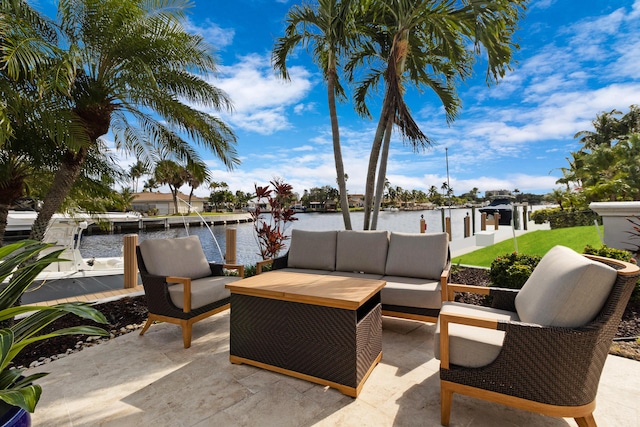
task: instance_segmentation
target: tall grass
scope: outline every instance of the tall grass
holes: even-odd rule
[[[517,237],[518,252],[523,254],[543,256],[550,249],[556,245],[562,245],[573,249],[579,253],[583,253],[585,245],[591,245],[598,248],[602,245],[597,231],[594,226],[583,226],[549,230],[540,230],[527,233]],[[512,238],[455,258],[451,261],[454,265],[458,264],[487,267],[490,267],[492,261],[497,257],[514,251],[514,243]]]

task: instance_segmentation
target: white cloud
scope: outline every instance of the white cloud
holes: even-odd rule
[[[310,72],[302,67],[294,66],[289,69],[291,81],[285,81],[277,77],[271,68],[268,57],[253,54],[239,58],[237,64],[220,67],[220,75],[211,83],[225,91],[232,100],[234,107],[234,114],[228,117],[228,121],[236,127],[266,135],[289,128],[290,124],[287,118],[287,109],[291,107],[295,108],[307,95],[314,85],[314,80]]]
[[[302,103],[295,105],[293,110],[295,114],[301,115],[307,112],[314,112],[316,107],[316,103],[312,102],[308,103]]]
[[[206,41],[217,49],[221,49],[232,44],[236,32],[230,28],[223,28],[212,22],[207,18],[203,25],[195,25],[192,21],[187,19],[185,26],[185,28],[188,32],[197,34],[203,37]]]

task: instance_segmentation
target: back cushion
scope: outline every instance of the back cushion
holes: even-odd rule
[[[539,324],[547,326],[574,327],[584,326],[595,318],[602,308],[615,282],[617,274],[615,269],[599,262],[591,260],[564,246],[554,246],[542,259],[522,288],[515,299],[515,304],[518,315],[523,322]]]
[[[149,273],[161,276],[170,276],[187,277],[194,279],[205,277],[211,275],[211,269],[204,253],[198,236],[189,236],[185,237],[168,239],[151,239],[142,241],[139,245],[141,253],[146,267]]]
[[[336,271],[352,271],[368,273],[384,274],[389,241],[388,240],[388,231],[357,231],[343,230],[337,232]]]
[[[311,269],[335,271],[336,246],[336,241],[337,231],[309,231],[293,229],[292,233],[287,266],[291,268],[298,268]]]
[[[412,277],[439,280],[441,274],[447,262],[449,246],[448,237],[447,233],[433,233],[427,234],[401,233],[391,232],[389,247],[386,263],[385,275]]]

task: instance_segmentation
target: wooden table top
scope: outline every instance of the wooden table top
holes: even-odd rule
[[[331,307],[355,310],[367,301],[385,286],[385,281],[342,276],[322,275],[288,272],[272,271],[227,284],[226,286],[232,293]]]

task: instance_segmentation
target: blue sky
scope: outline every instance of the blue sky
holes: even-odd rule
[[[440,103],[432,93],[408,92],[407,101],[420,127],[437,144],[423,152],[415,153],[396,135],[392,141],[387,177],[392,186],[426,191],[433,184],[439,189],[446,178],[445,147],[448,152],[451,187],[457,195],[476,187],[480,190],[505,189],[544,194],[559,186],[554,183],[561,175],[559,168],[567,166],[566,157],[581,146],[573,137],[577,131],[592,130],[591,121],[601,112],[616,109],[626,112],[631,104],[640,104],[640,0],[532,0],[517,33],[520,50],[515,55],[518,62],[499,84],[489,87],[484,83],[485,69],[479,64],[473,77],[459,86],[462,108],[456,121],[447,126]],[[219,74],[209,80],[228,93],[235,106],[234,114],[221,116],[236,132],[241,165],[230,173],[211,154],[206,154],[214,180],[227,182],[231,190],[253,191],[254,183],[265,185],[276,176],[285,179],[301,195],[305,189],[326,185],[337,187],[325,87],[320,74],[305,50],[298,50],[288,63],[291,74],[291,82],[280,81],[271,67],[270,58],[275,39],[283,34],[285,16],[290,7],[301,1],[273,0],[195,0],[187,25],[189,30],[200,33],[215,48],[219,63]],[[363,193],[367,164],[382,95],[370,104],[375,119],[369,120],[358,117],[349,102],[338,107],[347,185],[350,193]],[[208,195],[208,188],[196,189],[197,195]],[[133,163],[134,159],[122,157],[123,166]]]

